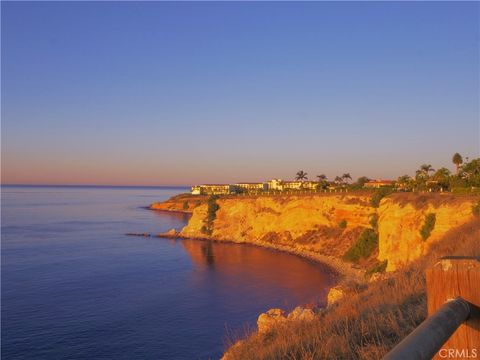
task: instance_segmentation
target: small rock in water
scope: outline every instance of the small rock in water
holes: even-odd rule
[[[126,233],[127,236],[136,236],[149,237],[152,235],[148,233]]]
[[[177,234],[177,233],[176,229],[173,228],[171,229],[164,234],[171,236],[176,236]]]

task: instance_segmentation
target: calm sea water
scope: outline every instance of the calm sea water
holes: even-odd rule
[[[154,201],[165,199],[187,189],[175,188],[40,187],[8,187],[2,187],[1,301],[1,354],[3,359],[214,359],[220,358],[228,333],[242,333],[246,328],[253,327],[259,313],[273,307],[293,308],[296,304],[324,301],[326,291],[331,281],[321,267],[291,255],[243,245],[221,244],[195,240],[176,240],[124,236],[126,232],[160,232],[184,226],[187,220],[184,215],[155,212],[141,208]]]

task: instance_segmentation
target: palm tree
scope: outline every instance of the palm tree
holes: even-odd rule
[[[408,175],[402,175],[404,176],[400,176],[397,180],[397,184],[399,189],[407,191],[412,189],[413,185],[413,179]]]
[[[450,170],[444,167],[438,169],[433,176],[434,178],[439,179],[444,178],[448,178],[451,174]]]
[[[308,178],[307,176],[308,174],[302,170],[301,170],[297,172],[296,175],[295,179],[301,181],[307,180]]]
[[[347,179],[352,180],[352,178],[350,174],[349,173],[345,173],[342,175],[342,179],[346,182],[348,182]]]
[[[398,178],[397,182],[401,183],[405,183],[412,180],[410,176],[408,175],[403,175]]]
[[[326,189],[328,184],[327,177],[325,174],[315,176],[318,178],[318,188],[321,189]]]
[[[343,178],[339,176],[336,176],[334,180],[335,183],[339,184],[343,183]]]
[[[441,188],[442,189],[447,189],[449,186],[451,172],[447,168],[443,167],[439,169],[438,169],[433,176],[433,178],[438,184]]]
[[[362,176],[358,178],[356,182],[357,186],[362,187],[366,184],[365,183],[369,182],[370,180],[369,178],[365,176]]]
[[[460,170],[460,166],[463,162],[463,158],[462,157],[459,153],[455,153],[453,156],[452,161],[456,166],[456,173],[458,174]]]
[[[435,171],[431,165],[429,164],[424,164],[419,168],[427,174],[430,172],[431,172]]]
[[[418,175],[420,175],[424,178],[428,178],[430,172],[434,172],[435,171],[431,165],[429,164],[425,164],[421,165],[419,170],[416,171],[417,176]]]

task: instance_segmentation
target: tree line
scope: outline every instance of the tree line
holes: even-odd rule
[[[422,164],[415,172],[415,176],[403,175],[398,178],[393,186],[398,190],[407,191],[451,191],[457,189],[468,189],[480,187],[480,158],[471,160],[467,157],[463,158],[461,154],[455,153],[452,158],[452,162],[455,166],[455,171],[453,174],[448,168],[442,167],[436,170],[429,164]],[[316,176],[319,189],[325,189],[330,186],[334,186],[355,189],[363,188],[365,184],[372,180],[366,176],[361,176],[353,183],[350,173],[345,173],[336,177],[330,181],[324,173]],[[304,181],[308,180],[308,173],[300,169],[296,174],[295,180],[300,181]]]

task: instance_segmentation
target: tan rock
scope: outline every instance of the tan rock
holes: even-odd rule
[[[385,279],[386,278],[386,274],[382,273],[373,273],[369,279],[369,282],[374,282]]]
[[[344,287],[340,286],[335,286],[330,289],[327,296],[327,306],[330,306],[338,301],[343,298],[345,294],[345,290]]]
[[[315,319],[315,314],[312,309],[307,309],[300,306],[297,306],[287,317],[288,320],[295,320],[310,321]]]
[[[177,230],[173,228],[171,229],[165,233],[166,235],[173,236],[177,235]]]
[[[269,332],[272,328],[281,323],[285,322],[287,319],[283,310],[278,308],[274,308],[269,310],[265,313],[260,314],[257,321],[258,333],[263,334]]]

